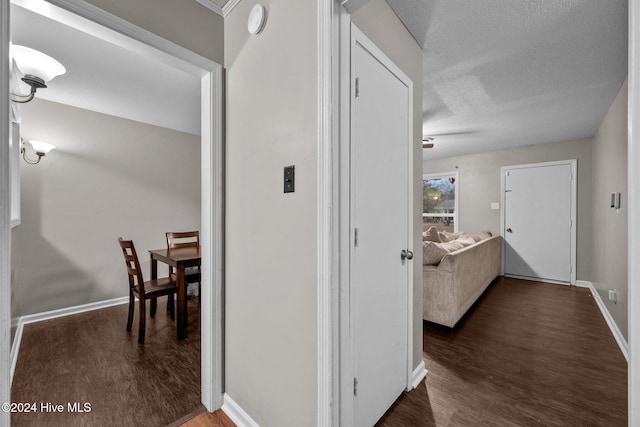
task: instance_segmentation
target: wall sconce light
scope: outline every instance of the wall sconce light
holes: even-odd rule
[[[38,157],[37,160],[30,160],[26,155],[26,150],[24,142],[22,143],[21,151],[24,161],[29,164],[34,165],[39,163],[42,157],[48,153],[55,148],[55,146],[41,141],[33,140],[29,140],[28,142],[31,146],[33,150]]]
[[[47,87],[46,83],[55,77],[64,74],[66,71],[65,67],[56,60],[45,54],[36,50],[24,46],[16,45],[11,45],[11,54],[23,76],[21,80],[32,88],[28,95],[16,94],[12,94],[12,101],[19,103],[27,103],[33,99],[37,89]]]

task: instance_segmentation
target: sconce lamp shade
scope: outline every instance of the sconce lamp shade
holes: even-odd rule
[[[52,145],[41,141],[33,140],[29,140],[28,142],[30,143],[33,149],[39,156],[44,155],[45,155],[55,148],[56,147]]]
[[[11,45],[11,54],[21,72],[25,75],[35,76],[41,78],[45,83],[53,79],[53,78],[66,72],[65,68],[61,63],[47,55],[36,50],[20,45]]]

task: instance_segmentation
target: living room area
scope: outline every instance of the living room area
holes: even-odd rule
[[[569,18],[569,13],[546,28],[547,34],[530,35],[529,45],[545,46],[546,54],[522,48],[524,53],[491,61],[496,51],[485,44],[495,34],[471,14],[487,18],[484,10],[458,11],[472,27],[464,30],[474,34],[474,52],[461,48],[462,40],[439,19],[418,42],[424,40],[423,205],[423,281],[424,357],[429,373],[422,399],[431,403],[427,407],[406,396],[387,415],[387,420],[409,415],[400,408],[410,407],[437,425],[442,423],[551,424],[569,415],[586,414],[583,423],[626,425],[627,399],[629,255],[628,120],[629,84],[627,80],[626,1],[616,11],[588,11],[604,20],[590,27],[592,32],[607,31],[609,39],[589,54],[580,45],[587,40],[579,18]],[[575,216],[567,226],[573,242],[567,249],[570,259],[567,280],[551,280],[544,274],[509,275],[508,240],[520,231],[504,219],[510,188],[505,186],[505,169],[570,163]],[[543,223],[545,212],[551,212],[551,227],[565,218],[552,193],[563,184],[550,178],[546,189],[530,196],[526,209],[528,223]],[[532,251],[537,254],[552,253],[570,237],[548,231]],[[522,40],[499,40],[492,47],[510,53]],[[438,4],[426,14],[433,20],[442,17]],[[597,385],[580,383],[580,376],[598,377]],[[620,34],[614,35],[612,22],[619,22]],[[560,31],[560,22],[576,26]],[[453,402],[465,401],[455,410],[449,409]],[[445,390],[460,392],[456,401]],[[555,36],[555,48],[544,40]],[[600,366],[599,371],[590,373],[588,366]],[[575,393],[573,404],[566,393]],[[462,398],[472,391],[476,398]],[[489,402],[499,400],[504,404],[495,406]],[[601,87],[592,84],[600,78]],[[575,31],[575,39],[566,35]]]

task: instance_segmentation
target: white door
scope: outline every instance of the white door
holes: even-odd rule
[[[352,53],[352,81],[355,89],[352,98],[351,193],[352,256],[351,267],[351,324],[353,357],[354,391],[353,417],[355,426],[372,426],[393,403],[407,386],[408,340],[408,288],[410,260],[401,258],[401,251],[410,249],[409,210],[410,197],[409,154],[409,108],[410,96],[409,87],[359,43],[355,43]]]
[[[572,283],[573,250],[572,235],[574,189],[573,184],[573,163],[551,163],[504,169],[504,248],[504,269],[505,275],[559,282]]]

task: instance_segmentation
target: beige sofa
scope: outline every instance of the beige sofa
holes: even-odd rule
[[[495,278],[500,274],[501,250],[501,236],[493,236],[470,245],[446,254],[437,265],[423,265],[423,319],[435,323],[450,327],[454,326]]]

